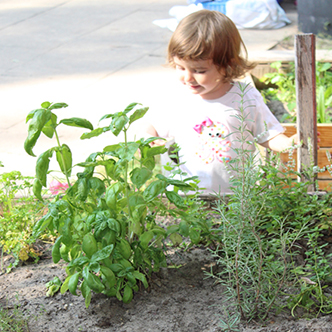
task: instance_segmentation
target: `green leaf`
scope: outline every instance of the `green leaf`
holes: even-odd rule
[[[100,279],[95,274],[88,272],[87,277],[86,275],[85,280],[90,289],[97,293],[101,293],[105,288],[105,287],[102,283]]]
[[[97,262],[91,262],[88,266],[89,270],[95,272],[95,273],[99,273],[100,269],[100,264]]]
[[[92,257],[92,255],[98,251],[98,248],[96,240],[93,234],[92,233],[88,233],[84,235],[82,242],[82,249],[85,254],[90,258]]]
[[[179,223],[179,227],[181,235],[185,236],[185,237],[189,236],[189,227],[188,223],[184,220],[183,220]]]
[[[158,146],[150,148],[147,152],[147,157],[151,157],[153,156],[162,154],[168,151],[168,149],[164,146]]]
[[[192,189],[191,185],[187,183],[184,182],[184,181],[173,179],[167,179],[167,183],[174,186],[178,187],[180,189]],[[159,177],[158,174],[157,177]]]
[[[101,268],[101,272],[106,278],[106,280],[108,284],[109,288],[110,288],[116,285],[116,278],[112,270],[109,268],[103,265],[101,265],[100,268]]]
[[[99,197],[106,191],[106,188],[104,182],[100,179],[96,177],[93,177],[89,179],[89,185],[90,189],[94,191],[95,195]]]
[[[69,275],[65,280],[60,289],[60,293],[63,294],[68,290],[68,284],[71,277],[71,275]]]
[[[66,246],[70,246],[72,241],[72,236],[71,225],[72,221],[70,217],[66,217],[63,225],[60,231],[63,236],[62,239],[62,241]]]
[[[28,136],[25,141],[24,146],[25,151],[31,156],[35,156],[32,150],[36,143],[40,135],[41,131],[45,124],[49,121],[51,117],[51,113],[49,110],[39,109],[34,112],[33,116],[30,121],[28,132]]]
[[[34,179],[33,188],[33,193],[39,200],[43,201],[43,199],[41,195],[42,187],[42,185],[40,181],[36,178]]]
[[[68,107],[69,106],[65,103],[56,103],[52,105],[49,107],[49,110],[55,109],[59,109]]]
[[[61,257],[65,262],[69,263],[70,261],[68,254],[69,255],[70,248],[68,247],[63,243],[60,249],[60,253]]]
[[[60,281],[59,277],[54,277],[52,280],[45,284],[46,288],[48,288],[48,292],[47,292],[46,296],[54,296],[59,290],[62,284],[61,279]]]
[[[47,185],[47,173],[49,168],[50,158],[52,157],[53,153],[53,149],[50,149],[46,151],[39,156],[36,163],[36,177],[45,188]]]
[[[134,103],[136,102],[129,104],[123,112],[125,114],[127,114],[128,113],[138,105],[143,105],[139,103]]]
[[[87,161],[76,164],[78,166],[87,168],[88,167],[93,167],[100,166],[100,165],[104,166],[110,163],[114,163],[114,160],[112,159],[108,159],[110,160],[103,160],[91,161]]]
[[[143,146],[147,146],[152,142],[156,140],[165,140],[166,142],[166,139],[159,137],[149,137],[149,138],[145,140],[142,144]]]
[[[88,285],[86,281],[82,281],[84,282],[81,285],[81,290],[82,294],[85,299],[85,303],[87,309],[88,308],[90,304],[91,298],[91,290]]]
[[[121,237],[120,242],[117,243],[116,248],[118,250],[125,260],[129,260],[132,254],[132,250],[129,242],[126,240],[122,238]]]
[[[59,122],[59,124],[64,124],[68,126],[72,126],[77,127],[84,128],[88,129],[93,130],[93,126],[88,120],[80,118],[72,117],[74,118],[64,119]]]
[[[134,277],[142,282],[145,288],[148,288],[148,283],[146,279],[145,275],[136,270],[137,271],[133,271],[132,273]]]
[[[115,273],[117,274],[118,273],[124,269],[124,268],[121,264],[117,263],[112,264],[110,265],[110,269]]]
[[[172,226],[168,226],[167,229],[167,233],[168,235],[179,231],[179,225],[170,225]]]
[[[153,239],[154,235],[155,234],[151,231],[146,231],[148,232],[145,232],[141,235],[139,239],[141,247],[144,249],[147,249],[148,246],[150,241]]]
[[[144,205],[145,203],[145,201],[141,194],[137,192],[136,193],[132,195],[129,199],[129,204],[131,208],[131,210],[133,210],[139,205]]]
[[[103,116],[101,117],[103,118],[100,118],[99,122],[105,119],[107,119],[113,117],[114,114],[107,114]]]
[[[111,255],[114,249],[114,245],[112,244],[109,245],[98,251],[92,255],[91,260],[93,262],[101,261],[101,260],[105,259]]]
[[[161,235],[162,237],[166,237],[166,233],[165,229],[159,226],[155,225],[153,229],[152,230],[154,234],[158,236]]]
[[[49,102],[43,102],[41,105],[41,107],[46,109],[52,104]]]
[[[198,230],[190,229],[189,234],[189,236],[191,240],[194,244],[199,244],[200,240],[200,232]]]
[[[127,116],[125,115],[121,115],[119,116],[113,117],[113,118],[112,122],[110,126],[111,130],[115,136],[119,136],[117,135],[122,131],[124,127],[128,122],[129,120]]]
[[[63,144],[60,148],[56,150],[56,158],[60,167],[61,170],[64,175],[69,176],[71,175],[72,165],[72,154],[70,148],[65,144]]]
[[[57,117],[53,112],[51,115],[51,119],[46,123],[42,130],[42,131],[48,138],[52,138],[54,134],[55,130],[54,128],[56,127],[57,123]]]
[[[322,67],[319,67],[319,71],[322,72],[326,71],[331,68],[331,64],[329,63],[325,63],[320,66]]]
[[[76,291],[79,279],[81,273],[79,272],[76,273],[70,277],[68,284],[68,288],[71,294],[76,295],[77,297],[78,293],[77,295]]]
[[[76,195],[77,199],[81,201],[85,201],[87,197],[89,192],[88,179],[86,178],[80,178],[76,181],[75,186],[77,186],[77,191]]]
[[[119,144],[113,144],[115,145],[111,145],[104,147],[103,151],[106,152],[111,152],[116,151],[121,148],[121,145]]]
[[[97,128],[88,133],[85,133],[81,135],[80,139],[84,140],[85,139],[89,139],[93,137],[96,137],[100,135],[105,132],[109,131],[112,129],[109,127],[103,127],[101,128]]]
[[[118,234],[120,234],[121,230],[121,228],[120,223],[115,219],[111,218],[107,220],[108,227],[112,230],[116,232]]]
[[[129,142],[126,147],[125,145],[121,146],[117,151],[117,153],[120,159],[125,159],[123,160],[131,161],[133,158],[139,147],[139,144],[135,142]]]
[[[34,238],[38,238],[42,233],[49,225],[51,222],[53,218],[51,214],[47,213],[49,214],[44,215],[41,219],[39,219],[35,225],[34,225],[32,234]]]
[[[166,191],[166,196],[171,203],[172,203],[179,208],[183,209],[187,208],[187,206],[184,202],[183,198],[178,194],[172,191]]]
[[[44,109],[36,109],[31,111],[30,111],[27,116],[26,119],[26,123],[31,119],[33,118],[34,114],[38,111],[44,111]]]
[[[120,193],[123,189],[123,187],[121,183],[117,182],[115,183],[106,189],[105,199],[107,204],[109,208],[114,209],[116,209],[116,204],[118,197],[118,193]]]
[[[139,189],[142,185],[146,183],[152,176],[152,171],[144,167],[140,168],[134,168],[130,174],[132,183]]]
[[[91,291],[87,284],[85,280],[84,280],[81,285],[80,288],[83,298],[84,297],[85,299],[89,291]],[[84,274],[83,277],[84,279]]]
[[[142,160],[142,164],[147,168],[151,170],[153,170],[155,166],[155,162],[154,157],[148,157],[150,158],[145,158]]]
[[[180,234],[176,233],[172,233],[170,236],[170,240],[172,241],[173,245],[177,245],[176,246],[182,243],[182,238]]]
[[[60,261],[61,257],[60,250],[60,246],[62,242],[62,235],[58,237],[55,242],[52,249],[52,259],[54,263],[58,263]]]
[[[130,124],[137,120],[141,118],[145,115],[149,108],[147,107],[143,107],[145,108],[141,108],[136,110],[135,111],[130,117],[129,120],[129,124]]]
[[[143,194],[143,198],[148,202],[152,200],[164,192],[166,188],[166,184],[164,181],[160,180],[157,180],[153,182],[144,190]]]
[[[78,257],[71,261],[68,265],[69,266],[77,266],[81,267],[86,264],[90,262],[89,258],[86,256],[81,256],[79,257]]]
[[[125,303],[130,303],[133,297],[133,292],[130,286],[127,284],[124,289],[124,291],[122,301]]]

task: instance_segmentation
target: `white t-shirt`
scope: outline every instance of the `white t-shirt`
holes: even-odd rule
[[[180,101],[173,107],[169,107],[166,114],[157,114],[152,123],[159,136],[165,138],[174,137],[174,141],[181,147],[181,161],[186,163],[180,167],[189,177],[198,176],[200,180],[199,187],[206,188],[204,192],[211,193],[215,192],[230,193],[229,185],[230,175],[226,164],[237,156],[234,149],[240,147],[238,129],[241,122],[238,117],[241,113],[240,108],[243,104],[245,122],[250,132],[246,140],[252,142],[250,149],[255,150],[254,137],[258,138],[258,143],[264,142],[285,131],[284,129],[265,104],[261,95],[255,88],[237,82],[226,95],[214,100],[204,100],[199,96],[193,95]],[[242,92],[239,83],[242,87]]]

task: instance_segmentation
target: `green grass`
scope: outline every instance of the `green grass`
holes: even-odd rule
[[[19,304],[9,305],[8,302],[4,305],[0,304],[0,331],[5,332],[28,332],[29,330],[28,325],[28,321],[24,316],[21,310],[20,311],[20,306]]]

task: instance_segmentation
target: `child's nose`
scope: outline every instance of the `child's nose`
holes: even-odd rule
[[[187,82],[192,82],[193,80],[193,76],[191,72],[190,71],[186,71],[184,74],[184,81]]]

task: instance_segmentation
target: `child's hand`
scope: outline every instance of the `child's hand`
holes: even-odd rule
[[[300,143],[298,138],[298,134],[295,134],[293,135],[289,138],[291,142],[291,144],[299,145],[298,144]],[[319,137],[318,136],[320,136],[320,132],[317,132],[317,142],[318,144],[321,141]],[[317,144],[317,149],[321,148],[318,145]]]
[[[174,140],[174,137],[169,137],[165,139],[160,139],[156,140],[151,143],[151,146],[164,146],[165,144]]]
[[[166,144],[168,142],[165,140],[160,139],[156,140],[150,143],[150,144],[152,147],[155,146],[162,146]]]

